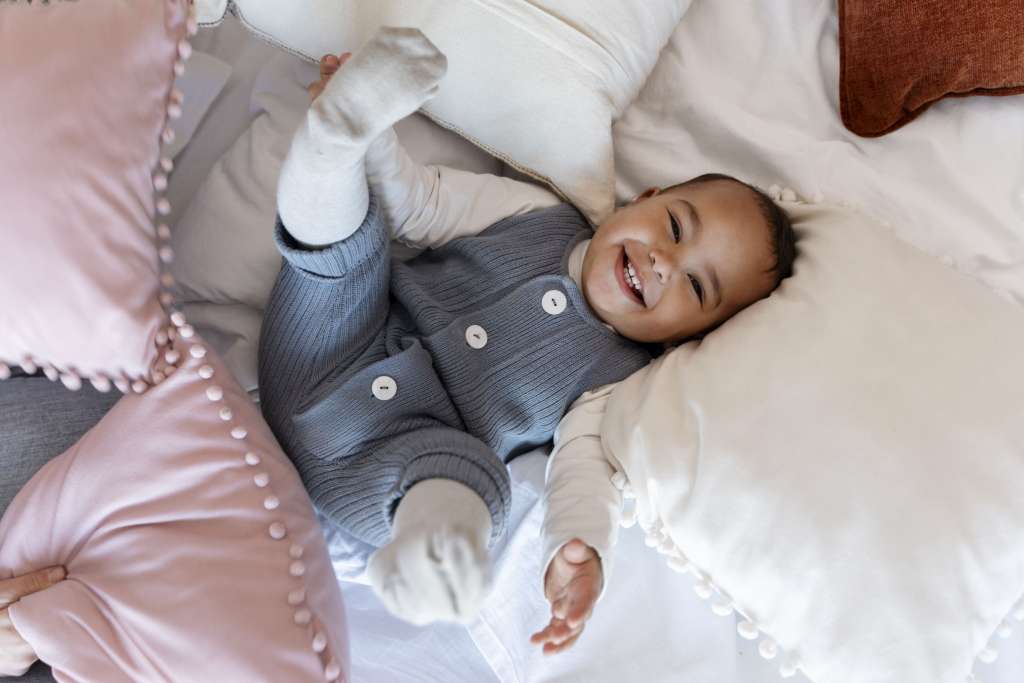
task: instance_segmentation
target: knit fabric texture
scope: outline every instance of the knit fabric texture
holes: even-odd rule
[[[570,404],[586,390],[623,379],[652,359],[648,349],[614,333],[595,316],[567,271],[571,249],[593,233],[585,218],[574,207],[563,205],[501,220],[478,235],[459,238],[406,262],[394,260],[378,203],[371,195],[369,211],[360,229],[346,240],[315,250],[296,243],[278,217],[276,240],[285,260],[266,313],[260,347],[261,405],[269,423],[298,468],[314,502],[329,519],[358,538],[378,547],[389,541],[392,514],[404,493],[419,481],[436,477],[459,481],[478,493],[490,509],[494,540],[503,534],[510,505],[510,485],[506,465],[513,457],[547,443]]]
[[[858,135],[872,137],[889,133],[905,125],[941,98],[977,95],[1010,95],[1024,93],[1024,51],[1021,34],[1024,23],[1024,1],[1013,0],[839,0],[840,85],[839,94],[842,119],[847,128]]]

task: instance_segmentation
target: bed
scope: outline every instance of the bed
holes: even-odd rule
[[[900,132],[877,139],[860,139],[842,127],[835,96],[838,74],[837,21],[832,0],[781,3],[696,1],[679,25],[638,99],[614,126],[617,196],[623,202],[648,187],[714,170],[732,174],[763,187],[790,188],[799,195],[842,201],[901,228],[900,238],[967,271],[1019,304],[1024,303],[1024,109],[1019,98],[975,98],[942,102]],[[613,582],[582,639],[567,653],[547,659],[528,643],[528,634],[544,623],[547,609],[539,587],[539,533],[545,454],[537,451],[517,459],[513,466],[514,507],[512,531],[496,552],[494,592],[479,619],[466,627],[447,624],[418,629],[390,617],[339,551],[336,564],[350,619],[353,681],[699,681],[703,683],[756,683],[778,680],[777,666],[760,658],[755,647],[738,636],[735,621],[712,616],[704,602],[648,547],[638,529],[622,531]],[[315,66],[257,39],[229,16],[220,26],[199,32],[194,48],[232,66],[231,76],[181,156],[169,190],[176,221],[222,153],[273,103],[301,113],[303,86],[315,79]],[[472,170],[509,173],[507,167],[418,115],[401,125],[400,136],[416,157]],[[981,671],[985,683],[1011,683],[1024,671],[1024,638],[1018,633],[1001,647],[999,660]],[[255,331],[246,338],[220,338],[220,349],[238,375],[252,387]],[[190,316],[210,323],[219,316],[245,314],[193,300]]]

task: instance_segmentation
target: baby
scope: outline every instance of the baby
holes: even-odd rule
[[[416,110],[435,93],[447,67],[445,57],[417,30],[384,28],[355,54],[322,60],[320,82],[311,86],[312,106],[293,140],[279,180],[276,241],[285,260],[266,312],[260,347],[261,400],[265,417],[294,461],[316,505],[329,522],[376,548],[366,568],[370,584],[391,612],[413,623],[472,620],[488,591],[488,545],[504,533],[510,506],[509,460],[558,438],[548,469],[544,531],[544,590],[552,606],[551,623],[532,639],[554,653],[573,644],[606,584],[622,500],[599,439],[601,418],[611,387],[648,363],[664,346],[702,335],[769,293],[789,274],[794,254],[792,230],[784,213],[761,192],[728,176],[707,175],[663,189],[650,188],[593,230],[582,214],[545,189],[510,179],[415,165],[398,144],[391,125]],[[406,262],[390,257],[391,239],[427,249]]]

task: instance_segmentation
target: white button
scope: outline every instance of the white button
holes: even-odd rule
[[[394,379],[388,376],[379,376],[372,382],[372,391],[374,396],[378,399],[384,401],[391,400],[397,394],[397,384]]]
[[[566,309],[567,301],[565,294],[561,291],[557,290],[549,290],[544,294],[542,304],[545,311],[553,316],[561,313]]]
[[[488,340],[486,331],[480,325],[471,325],[466,329],[465,338],[469,346],[475,349],[480,349],[486,346]]]

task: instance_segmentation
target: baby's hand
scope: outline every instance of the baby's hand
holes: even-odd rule
[[[312,102],[321,94],[334,73],[340,69],[352,56],[352,52],[345,52],[336,56],[328,54],[323,57],[320,62],[320,79],[312,84],[307,89]]]
[[[531,636],[531,643],[543,645],[543,651],[546,655],[563,651],[573,645],[582,633],[586,620],[590,617],[603,585],[603,573],[600,559],[595,550],[578,539],[574,539],[561,548],[550,563],[545,578],[545,596],[552,605],[552,617],[547,627]]]

